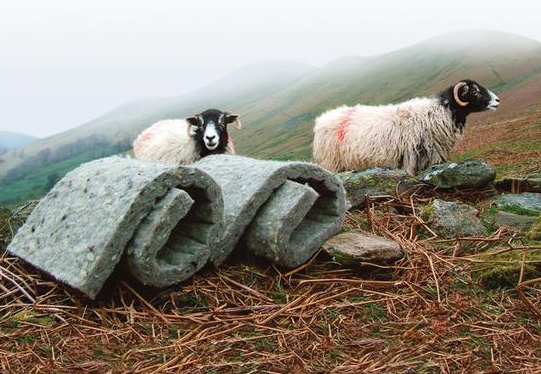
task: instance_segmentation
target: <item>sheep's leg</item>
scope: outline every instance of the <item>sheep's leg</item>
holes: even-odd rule
[[[418,142],[411,147],[406,154],[401,157],[402,167],[399,163],[399,167],[406,170],[409,174],[416,175],[427,167],[428,167],[430,162],[429,157],[429,153],[427,148],[423,140],[419,140]]]

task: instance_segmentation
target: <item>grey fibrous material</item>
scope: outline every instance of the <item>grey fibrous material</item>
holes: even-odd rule
[[[280,265],[288,267],[295,267],[304,263],[316,252],[327,238],[338,232],[341,228],[345,214],[345,191],[341,181],[330,172],[314,164],[301,162],[264,161],[233,155],[214,155],[203,158],[193,165],[209,174],[220,186],[224,195],[225,223],[224,233],[210,260],[216,265],[221,264],[241,239],[244,250],[259,256],[263,256]]]
[[[119,157],[111,157],[87,163],[67,174],[37,205],[8,248],[10,252],[91,298],[95,298],[118,263],[124,264],[135,278],[147,285],[165,287],[188,278],[210,261],[216,265],[222,263],[239,242],[249,253],[265,257],[282,266],[295,267],[308,260],[327,238],[340,230],[345,213],[345,191],[340,180],[328,171],[310,163],[264,161],[229,155],[207,156],[192,166],[178,167]]]
[[[175,168],[159,164],[117,157],[110,157],[85,164],[65,176],[38,204],[8,248],[10,252],[92,298],[96,296],[121,259],[124,251],[131,273],[143,283],[158,286],[166,286],[188,278],[207,263],[216,239],[213,234],[221,231],[223,204],[220,188],[208,175],[196,169],[185,167]]]

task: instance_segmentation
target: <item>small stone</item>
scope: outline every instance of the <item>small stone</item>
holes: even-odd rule
[[[496,199],[496,204],[499,209],[510,211],[511,210],[515,213],[526,215],[530,215],[535,216],[541,214],[541,194],[535,193],[525,192],[520,194],[504,194],[500,196]]]
[[[528,231],[532,224],[536,222],[536,217],[521,215],[513,213],[503,211],[499,211],[494,218],[495,223],[500,226],[505,226],[518,231],[524,232]]]
[[[343,182],[351,208],[361,208],[364,206],[365,196],[376,196],[389,195],[394,196],[397,194],[401,195],[415,188],[420,182],[403,170],[387,168],[374,167],[366,170],[345,172],[336,174]]]
[[[456,163],[449,162],[442,164],[434,165],[424,171],[419,175],[419,179],[423,182],[441,188],[479,188],[487,186],[494,181],[496,175],[494,170],[485,163],[481,161],[470,160]]]
[[[478,217],[479,213],[476,209],[466,204],[446,201],[437,199],[423,209],[422,216],[425,220],[432,231],[442,238],[451,238],[467,236],[479,236],[484,234],[486,230],[482,222]]]
[[[404,253],[399,244],[392,240],[379,236],[369,234],[354,232],[346,232],[332,237],[323,244],[323,248],[327,253],[333,257],[334,261],[346,266],[353,266],[357,265],[361,262],[367,262],[379,264],[387,264],[395,262],[404,257]]]

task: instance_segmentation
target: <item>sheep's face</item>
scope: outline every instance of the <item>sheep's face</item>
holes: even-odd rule
[[[194,138],[202,148],[203,154],[216,153],[222,153],[226,150],[228,139],[227,125],[233,122],[237,122],[237,128],[240,128],[240,122],[238,122],[238,115],[214,109],[209,109],[195,116],[187,118],[187,122],[189,123],[189,136]]]
[[[459,82],[451,88],[453,94],[452,97],[457,106],[462,108],[469,113],[486,111],[487,110],[496,110],[500,104],[500,100],[496,95],[479,84],[471,80],[464,80]]]

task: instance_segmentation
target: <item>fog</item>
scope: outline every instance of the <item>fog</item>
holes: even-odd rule
[[[39,136],[47,136],[82,124],[127,101],[146,97],[178,95],[207,84],[245,65],[262,60],[279,59],[295,60],[318,66],[345,55],[372,55],[401,48],[439,34],[466,29],[497,29],[541,40],[541,29],[539,25],[540,3],[520,0],[509,2],[456,0],[451,2],[403,1],[382,1],[366,3],[358,0],[331,1],[293,0],[254,1],[244,0],[212,1],[208,0],[188,1],[161,0],[81,1],[53,0],[46,1],[8,0],[0,4],[0,130],[16,131]]]

